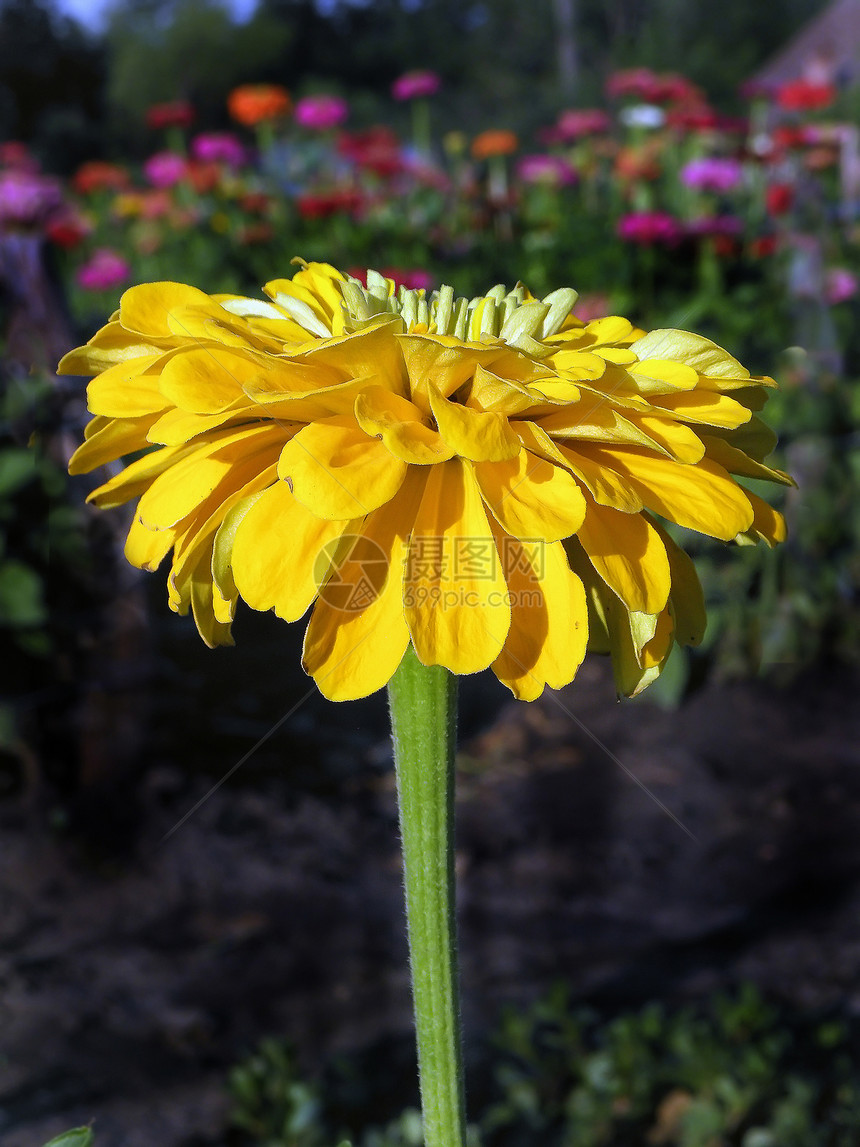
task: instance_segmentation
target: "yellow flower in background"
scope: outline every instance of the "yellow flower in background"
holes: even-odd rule
[[[304,264],[294,277],[266,284],[268,301],[216,294],[169,282],[128,289],[110,322],[60,364],[63,372],[96,376],[87,389],[93,420],[69,467],[74,474],[146,450],[90,496],[101,507],[140,499],[125,549],[131,563],[152,571],[173,551],[168,586],[170,606],[192,616],[208,645],[228,643],[238,598],[293,622],[313,607],[304,644],[304,665],[328,698],[355,699],[386,686],[411,640],[420,660],[461,674],[491,668],[519,699],[571,682],[587,648],[611,653],[619,692],[633,695],[658,676],[674,643],[697,644],[705,627],[702,593],[692,564],[660,519],[727,541],[776,543],[785,536],[782,517],[735,477],[792,482],[763,462],[776,440],[757,416],[773,380],[753,377],[732,356],[704,338],[674,330],[643,332],[618,316],[582,323],[570,314],[577,292],[563,289],[537,301],[521,286],[466,301],[445,286],[428,298],[368,271],[368,288],[326,264]]]

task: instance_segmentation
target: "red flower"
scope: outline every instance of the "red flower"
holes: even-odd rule
[[[171,127],[187,128],[194,122],[195,116],[194,109],[188,101],[182,100],[162,103],[151,106],[146,113],[146,125],[153,129],[163,129]]]
[[[751,257],[756,259],[768,257],[773,255],[777,248],[777,240],[775,236],[770,235],[758,238],[752,241],[749,245],[749,253]]]
[[[74,189],[80,194],[85,195],[102,190],[122,190],[128,186],[130,181],[128,172],[122,167],[112,163],[101,161],[90,161],[84,163],[76,172],[72,181]]]
[[[393,280],[396,288],[403,287],[410,290],[428,290],[433,286],[434,278],[429,271],[418,269],[408,270],[397,268],[385,267],[378,272],[386,278]],[[366,286],[366,270],[362,268],[349,268],[348,274]]]
[[[356,191],[346,189],[319,193],[310,193],[299,196],[296,200],[296,206],[301,216],[307,219],[324,219],[341,212],[346,213],[351,213],[357,210],[362,204],[362,196]]]
[[[45,229],[46,236],[56,245],[65,249],[72,249],[78,246],[92,228],[81,218],[72,214],[59,217],[48,223]]]
[[[339,153],[360,167],[373,172],[382,178],[390,177],[401,173],[404,169],[404,163],[400,150],[398,138],[392,130],[384,126],[376,126],[362,132],[342,135],[337,143]]]
[[[833,103],[836,97],[836,90],[833,85],[825,83],[814,83],[804,79],[800,79],[785,84],[777,91],[777,103],[782,107],[788,110],[803,111],[820,109],[828,106]]]
[[[767,187],[765,196],[766,208],[769,215],[777,216],[786,214],[792,206],[794,197],[794,189],[790,184],[774,183]]]

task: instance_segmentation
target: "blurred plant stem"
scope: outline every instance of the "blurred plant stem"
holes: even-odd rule
[[[388,685],[403,854],[407,919],[424,1131],[424,1147],[465,1147],[465,1108],[459,1011],[454,892],[454,757],[456,730],[457,680],[448,670],[438,666],[423,666],[410,645],[397,672]]]

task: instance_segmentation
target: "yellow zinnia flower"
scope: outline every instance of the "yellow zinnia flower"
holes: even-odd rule
[[[670,329],[645,333],[618,316],[582,323],[570,314],[577,293],[564,289],[537,301],[521,286],[467,301],[445,286],[429,298],[368,272],[368,288],[326,264],[303,265],[293,278],[266,284],[269,301],[206,293],[177,283],[146,284],[129,289],[106,327],[61,362],[62,372],[95,375],[87,393],[93,419],[69,469],[76,474],[146,449],[89,497],[103,508],[140,499],[125,549],[131,563],[153,571],[172,550],[168,589],[171,608],[192,615],[207,644],[228,643],[238,597],[292,622],[313,608],[304,644],[304,665],[327,697],[350,700],[386,686],[411,640],[421,661],[468,674],[489,667],[521,699],[571,682],[587,648],[611,652],[619,693],[635,694],[658,675],[674,642],[697,644],[706,625],[701,590],[691,562],[657,518],[728,541],[782,540],[783,518],[733,476],[791,481],[762,462],[776,440],[756,415],[773,380],[753,377],[732,356],[704,338]]]

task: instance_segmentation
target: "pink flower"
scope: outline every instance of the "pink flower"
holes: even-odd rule
[[[541,154],[525,155],[518,161],[516,170],[520,180],[529,184],[545,184],[553,186],[569,185],[576,182],[577,176],[575,169],[565,160],[559,156]]]
[[[327,131],[341,124],[348,118],[349,108],[346,101],[336,96],[321,94],[313,96],[304,97],[297,102],[294,113],[296,121],[302,126],[309,129],[319,131]]]
[[[573,141],[586,135],[603,133],[608,131],[611,125],[610,117],[606,112],[600,109],[570,109],[560,113],[556,127],[556,132],[559,139],[563,141]]]
[[[385,277],[393,280],[396,288],[403,287],[410,290],[430,290],[434,285],[434,277],[427,271],[419,269],[408,270],[399,268],[385,267],[379,271]],[[348,274],[366,284],[366,271],[362,268],[350,268]]]
[[[436,93],[442,84],[440,78],[435,72],[428,70],[418,70],[408,72],[398,78],[393,84],[391,90],[394,98],[401,101],[430,96]]]
[[[828,305],[835,305],[853,298],[858,292],[858,279],[853,273],[845,268],[835,267],[827,270],[825,277],[825,297]]]
[[[743,167],[736,159],[715,157],[705,157],[689,161],[681,170],[680,176],[683,184],[698,191],[717,193],[725,193],[734,189],[740,184],[743,176]]]
[[[584,323],[600,318],[612,313],[610,309],[611,303],[607,295],[600,293],[587,293],[578,297],[573,309],[574,316]]]
[[[659,244],[670,245],[677,243],[683,235],[683,230],[679,221],[673,216],[660,212],[636,212],[623,217],[619,221],[616,231],[622,240],[643,245]]]
[[[40,226],[62,207],[62,194],[59,184],[53,179],[25,170],[12,169],[0,173],[0,227],[12,225],[25,226]]]
[[[144,164],[144,172],[148,181],[156,188],[168,188],[173,186],[183,179],[187,170],[187,162],[184,157],[168,150],[153,154]]]
[[[26,144],[19,141],[7,141],[0,144],[0,166],[25,172],[34,173],[39,170],[39,164],[29,151]]]
[[[235,135],[226,132],[200,133],[191,142],[191,152],[193,157],[203,163],[221,163],[233,168],[240,168],[245,160],[245,150],[242,144]]]
[[[109,290],[127,281],[131,275],[131,267],[123,257],[113,250],[106,248],[100,248],[94,252],[89,261],[78,269],[76,277],[78,284],[86,290]]]

